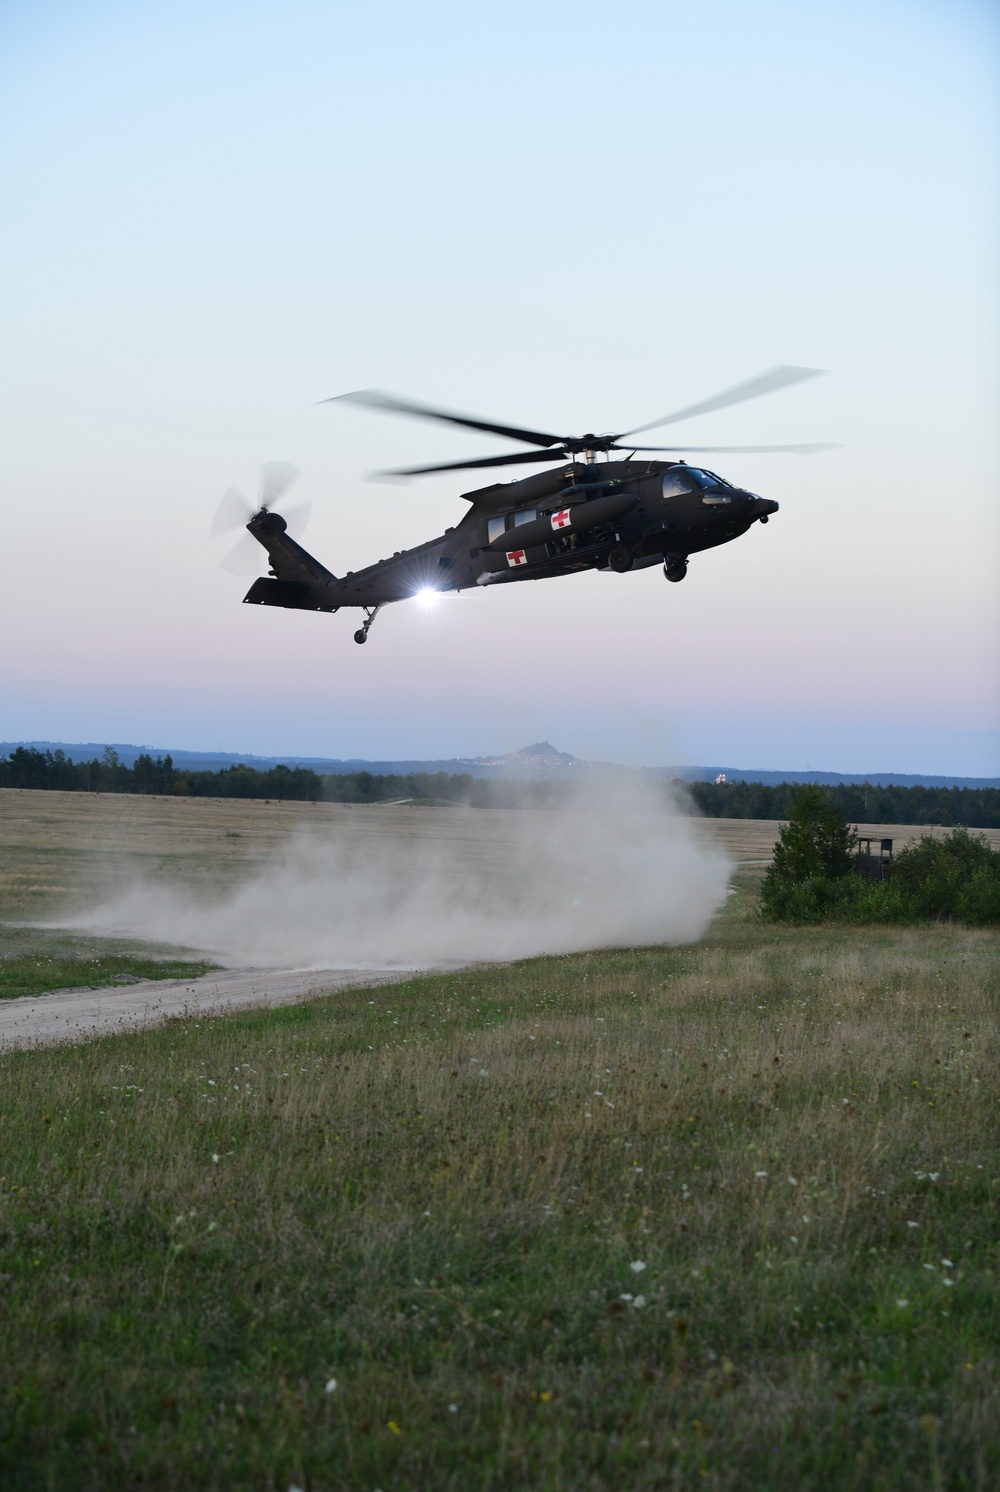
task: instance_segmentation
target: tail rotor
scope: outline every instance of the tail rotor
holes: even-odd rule
[[[291,462],[269,461],[260,466],[258,500],[255,505],[237,487],[230,487],[221,498],[212,521],[210,533],[215,538],[246,526],[257,513],[273,511],[276,504],[301,473]],[[220,562],[221,568],[232,574],[246,576],[259,573],[263,550],[251,534],[245,534]],[[311,503],[308,499],[282,512],[288,534],[298,540],[305,531],[311,512]]]

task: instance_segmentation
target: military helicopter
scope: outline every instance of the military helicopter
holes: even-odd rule
[[[381,473],[402,478],[436,473],[557,461],[560,467],[464,493],[471,510],[443,535],[338,578],[290,537],[288,521],[273,508],[298,471],[285,463],[267,463],[262,469],[262,488],[256,510],[244,506],[233,488],[222,499],[212,532],[242,523],[268,554],[271,573],[254,581],[244,603],[334,613],[344,606],[361,608],[365,618],[353,639],[363,645],[378,612],[391,602],[448,591],[556,577],[594,569],[623,574],[662,563],[666,580],[678,583],[686,577],[689,556],[734,540],[778,510],[778,505],[686,460],[636,459],[640,453],[814,453],[834,448],[830,444],[741,446],[645,446],[632,440],[647,431],[750,400],[818,375],[823,370],[781,365],[720,394],[622,433],[568,437],[499,423],[407,401],[372,390],[344,394],[321,403],[346,402],[382,412],[447,423],[527,444],[535,449]]]

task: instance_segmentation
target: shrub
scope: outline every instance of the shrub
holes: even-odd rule
[[[1000,926],[1000,853],[991,849],[986,839],[959,828],[945,838],[926,837],[899,852],[885,881],[879,882],[850,874],[833,877],[810,875],[797,880],[770,869],[763,885],[762,912],[765,918],[799,924],[825,921],[855,924],[888,923],[917,923],[953,919],[971,926]]]
[[[816,921],[818,908],[832,906],[837,896],[832,890],[849,877],[853,866],[852,852],[856,845],[856,837],[837,808],[816,784],[807,784],[795,792],[788,822],[781,827],[772,862],[766,874],[762,891],[762,911],[768,920]]]
[[[813,878],[828,880],[849,874],[853,865],[852,853],[856,845],[856,837],[839,810],[816,784],[808,784],[796,791],[788,822],[780,829],[771,870],[777,879],[798,882]]]
[[[892,882],[910,906],[915,920],[957,919],[973,925],[994,925],[1000,922],[1000,853],[992,850],[984,836],[971,834],[967,829],[957,828],[948,836],[937,839],[927,836],[898,854],[892,869]]]

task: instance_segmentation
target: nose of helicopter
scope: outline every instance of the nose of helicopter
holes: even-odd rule
[[[745,494],[752,499],[751,515],[752,519],[766,521],[769,515],[776,513],[779,509],[779,504],[775,501],[759,497],[754,494]]]

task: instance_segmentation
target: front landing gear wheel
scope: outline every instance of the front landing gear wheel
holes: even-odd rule
[[[608,564],[612,571],[619,574],[628,572],[632,567],[633,559],[631,553],[625,546],[618,544],[610,550],[608,557]]]
[[[367,640],[367,630],[361,628],[354,632],[354,641],[358,644],[364,644]]]
[[[666,579],[671,582],[678,583],[684,579],[687,573],[687,557],[670,557],[664,562],[664,574]]]

